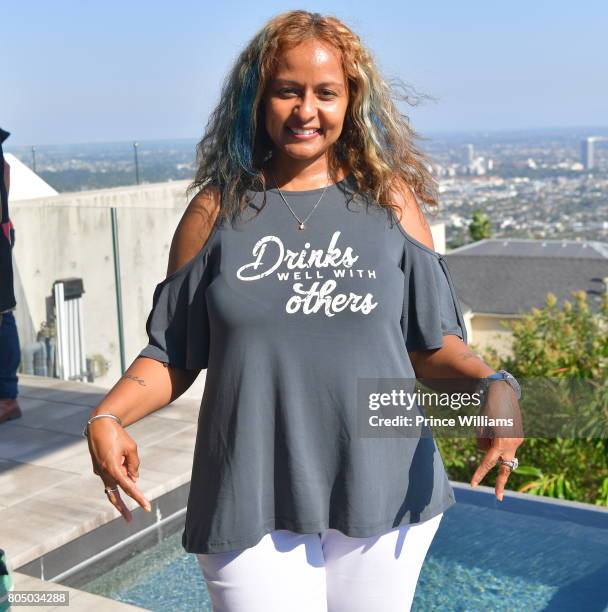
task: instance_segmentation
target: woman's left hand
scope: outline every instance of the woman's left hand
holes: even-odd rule
[[[518,400],[515,392],[507,382],[501,380],[490,382],[485,403],[481,414],[492,419],[512,419],[512,425],[477,428],[478,439],[477,444],[479,450],[485,450],[486,452],[472,478],[471,485],[476,487],[486,475],[500,460],[511,460],[515,458],[517,449],[524,441],[521,413]],[[495,493],[498,500],[503,500],[505,486],[511,472],[510,467],[504,464],[500,464],[495,486]]]

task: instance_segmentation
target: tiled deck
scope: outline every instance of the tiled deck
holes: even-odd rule
[[[55,550],[112,521],[118,530],[127,529],[127,523],[106,499],[101,479],[93,473],[86,440],[82,436],[82,429],[91,410],[106,393],[106,389],[91,384],[19,375],[19,402],[23,412],[22,418],[0,424],[0,542],[16,574],[16,589],[26,588],[19,585],[19,567],[32,576],[38,573],[31,570],[37,560]],[[196,393],[201,381],[197,379],[189,397],[183,397],[128,427],[129,434],[137,441],[141,464],[138,485],[152,504],[152,513],[136,512],[132,525],[139,522],[144,526],[163,519],[161,508],[153,502],[170,491],[186,487],[190,479],[199,403]],[[41,562],[40,577],[48,581],[60,575],[61,571]],[[74,600],[84,605],[92,595],[82,593]],[[139,508],[136,502],[122,493],[129,509]]]
[[[15,590],[22,591],[56,591],[63,590],[68,591],[69,605],[65,606],[46,607],[42,606],[20,606],[11,608],[14,610],[24,611],[28,610],[37,611],[45,610],[77,612],[89,612],[93,611],[106,612],[127,612],[147,609],[112,600],[59,584],[41,580],[18,572],[14,573]]]

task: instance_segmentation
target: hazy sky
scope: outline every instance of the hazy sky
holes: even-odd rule
[[[12,133],[7,145],[75,143],[200,137],[224,76],[240,50],[268,18],[283,11],[298,8],[336,15],[354,29],[371,49],[386,77],[399,77],[419,90],[437,99],[405,111],[420,132],[600,126],[608,125],[608,2],[601,0],[564,1],[560,0],[477,0],[421,2],[336,1],[288,3],[268,0],[220,2],[181,0],[149,1],[21,0],[1,3],[3,74],[0,79],[0,126]]]

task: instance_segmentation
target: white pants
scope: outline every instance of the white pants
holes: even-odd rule
[[[379,536],[353,539],[334,529],[328,529],[322,533],[300,534],[285,530],[277,530],[267,534],[253,547],[223,553],[201,554],[197,556],[210,596],[214,612],[349,612],[405,612],[410,610],[420,571],[429,547],[442,519],[443,513],[423,522],[395,528]]]

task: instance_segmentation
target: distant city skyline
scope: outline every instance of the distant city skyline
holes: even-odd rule
[[[527,137],[554,135],[564,137],[569,134],[573,139],[580,139],[581,160],[587,153],[589,149],[585,146],[588,141],[604,143],[608,140],[608,125],[604,126],[575,126],[536,128],[499,129],[443,130],[423,130],[421,135],[423,139],[422,144],[424,149],[424,138],[432,140],[436,138],[461,140],[467,146],[467,141],[486,137],[515,136]],[[5,151],[17,151],[21,153],[25,150],[29,151],[33,147],[42,149],[68,147],[95,147],[112,146],[128,147],[130,151],[134,141],[142,145],[163,145],[171,143],[191,143],[193,147],[199,140],[201,136],[195,136],[175,138],[157,138],[129,139],[105,141],[32,143],[11,143],[12,135],[4,144]]]
[[[243,0],[223,5],[177,0],[168,7],[166,3],[76,3],[66,0],[49,3],[26,0],[3,6],[3,44],[7,59],[3,66],[0,126],[12,133],[5,147],[186,139],[198,139],[219,96],[222,81],[238,53],[268,18],[294,7],[271,0],[259,2],[255,14]],[[590,130],[584,137],[608,124],[608,84],[604,49],[608,3],[589,0],[582,6],[561,0],[529,2],[515,0],[507,5],[474,0],[462,4],[444,0],[425,5],[390,2],[379,5],[353,1],[301,2],[299,8],[335,15],[352,27],[369,47],[388,81],[398,76],[418,93],[434,97],[414,107],[400,105],[416,130],[425,135],[474,132],[528,131],[554,129]]]

